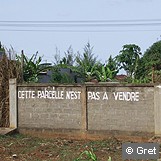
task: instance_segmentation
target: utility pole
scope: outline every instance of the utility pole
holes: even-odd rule
[[[152,67],[152,83],[154,83],[154,64]]]
[[[22,84],[24,80],[23,73],[24,75],[23,67],[24,69],[24,53],[22,49],[21,54],[21,80]]]

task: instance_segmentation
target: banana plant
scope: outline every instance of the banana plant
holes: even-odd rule
[[[92,80],[93,79],[97,79],[98,78],[97,73],[99,69],[99,64],[97,64],[97,63],[92,66],[84,65],[82,62],[82,66],[78,67],[73,67],[72,70],[73,71],[77,73],[78,77],[84,78],[85,82],[88,82]]]
[[[38,77],[40,73],[46,71],[52,67],[50,65],[41,63],[42,59],[43,58],[39,56],[38,58],[37,55],[38,53],[34,54],[30,57],[32,58],[29,58],[25,55],[23,54],[20,56],[15,57],[18,59],[16,60],[21,62],[23,56],[23,77],[24,81],[29,83],[30,82],[36,82],[34,83],[38,82],[38,78],[40,77]]]
[[[85,73],[85,77],[87,82],[92,80],[93,79],[97,78],[98,64],[95,64],[95,65],[91,67],[91,69],[86,70]]]
[[[103,65],[100,71],[96,71],[99,79],[101,82],[111,81],[113,79],[116,72],[115,70],[113,71],[108,67]]]

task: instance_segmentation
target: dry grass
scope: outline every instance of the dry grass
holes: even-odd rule
[[[9,127],[9,79],[12,78],[18,78],[16,79],[20,80],[20,64],[19,64],[14,60],[9,60],[5,53],[2,58],[0,60],[0,127]]]

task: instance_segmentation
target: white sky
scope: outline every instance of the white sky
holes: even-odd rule
[[[71,44],[75,53],[78,51],[82,52],[83,49],[87,42],[89,41],[92,46],[94,46],[94,53],[103,62],[109,58],[109,55],[116,56],[122,48],[123,45],[133,43],[141,47],[143,53],[147,49],[155,42],[160,39],[161,31],[161,25],[155,26],[151,26],[115,27],[105,27],[99,28],[95,27],[73,28],[21,28],[0,26],[0,40],[5,47],[9,48],[11,44],[18,54],[23,49],[28,56],[30,56],[38,51],[40,55],[44,55],[44,60],[48,60],[49,63],[54,59],[53,56],[56,52],[56,47],[59,49],[62,56]],[[0,21],[55,21],[86,20],[117,20],[160,19],[161,21],[161,0],[5,0],[0,0]],[[26,29],[65,30],[108,30],[108,32],[38,32],[20,31],[2,31],[2,29],[13,30]]]

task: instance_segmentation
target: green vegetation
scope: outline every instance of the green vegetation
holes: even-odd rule
[[[90,149],[92,150],[86,150],[82,152],[78,158],[73,161],[80,161],[84,160],[91,161],[98,161],[98,159],[96,155],[93,150],[93,148]],[[110,156],[107,161],[112,161],[112,159]]]
[[[50,66],[41,63],[42,61],[42,57],[38,56],[38,51],[35,55],[34,53],[31,58],[29,58],[25,55],[23,54],[20,56],[17,55],[16,58],[19,63],[23,63],[23,80],[26,82],[31,83],[29,82],[34,82],[34,83],[38,82],[38,77],[40,73],[48,70],[49,68],[50,70]]]
[[[106,59],[105,64],[101,62],[98,58],[93,52],[93,47],[91,47],[90,43],[87,43],[84,48],[83,53],[78,52],[75,55],[71,46],[70,46],[68,50],[63,55],[62,59],[58,50],[54,57],[55,61],[53,65],[42,63],[42,57],[37,55],[39,53],[33,54],[30,59],[25,55],[17,56],[17,60],[23,69],[22,71],[23,75],[23,81],[28,83],[33,82],[39,82],[39,75],[50,70],[52,72],[50,82],[57,83],[81,83],[93,81],[96,82],[120,81],[116,77],[120,70],[124,70],[127,76],[126,79],[121,80],[121,82],[130,83],[150,83],[161,82],[161,40],[153,44],[143,53],[145,54],[141,53],[141,49],[138,45],[134,44],[125,44],[120,52],[116,57],[112,58],[112,56]],[[5,52],[5,48],[0,44],[0,52]]]
[[[101,62],[97,61],[97,56],[96,58],[92,52],[93,52],[93,46],[92,48],[88,42],[86,46],[85,45],[84,51],[82,55],[79,52],[78,55],[76,57],[76,63],[77,63],[76,67],[79,74],[79,75],[85,79],[85,81],[90,81],[90,80],[95,78],[96,76],[96,71],[100,63]]]
[[[5,52],[5,50],[0,41],[0,55],[1,53],[4,54]]]
[[[76,159],[73,161],[78,161],[82,160],[84,154],[85,154],[87,158],[86,159],[86,160],[97,161],[98,160],[97,157],[93,151],[93,149],[89,150],[86,150],[80,154],[80,156]]]
[[[144,81],[149,82],[161,82],[160,72],[161,70],[161,41],[158,41],[156,42],[146,50],[143,56],[139,61],[138,70],[137,68],[136,75],[136,79],[146,80]]]
[[[118,62],[120,69],[124,69],[126,72],[128,77],[132,79],[132,82],[135,78],[135,74],[137,70],[138,66],[139,58],[140,60],[141,51],[140,47],[134,44],[127,44],[129,45],[124,45],[122,50],[121,50],[119,55],[116,58]]]

